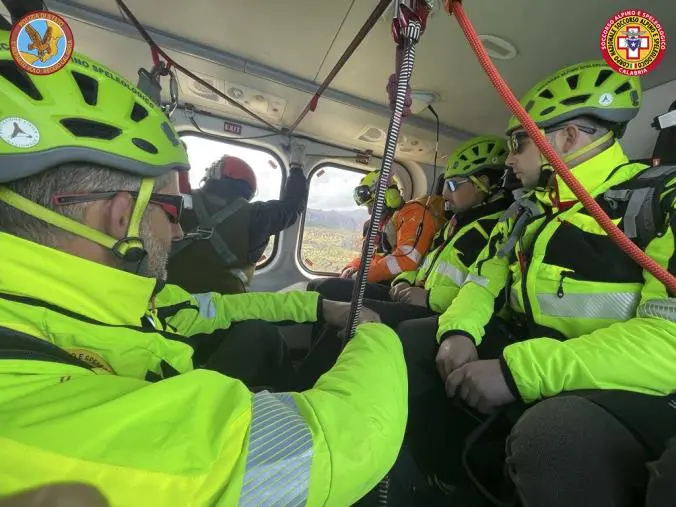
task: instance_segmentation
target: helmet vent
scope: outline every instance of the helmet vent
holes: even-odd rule
[[[131,120],[135,122],[139,122],[148,116],[148,112],[146,108],[135,102],[130,116]]]
[[[495,147],[495,143],[489,143],[487,146],[487,150],[490,154]]]
[[[567,77],[566,80],[570,89],[573,90],[577,89],[578,84],[579,80],[579,76],[578,74]]]
[[[549,89],[546,89],[542,91],[539,94],[540,97],[546,99],[552,99],[555,97]]]
[[[143,139],[137,138],[133,138],[132,143],[140,149],[148,153],[153,154],[157,154],[158,150],[156,146],[149,142]]]
[[[97,104],[98,94],[98,81],[91,77],[72,70],[72,74],[80,90],[84,101],[89,105],[93,106]]]
[[[473,152],[475,156],[479,156],[479,150],[477,146],[473,146],[475,147],[472,147],[472,152]]]
[[[547,108],[546,108],[540,112],[541,117],[542,116],[546,116],[552,113],[556,108],[556,106],[551,106]]]
[[[484,164],[487,160],[487,158],[486,157],[482,157],[474,160],[474,164]]]
[[[615,89],[615,94],[620,94],[625,92],[631,89],[631,84],[627,81],[626,81],[621,85]]]
[[[28,76],[26,72],[21,69],[11,60],[0,61],[0,75],[21,90],[33,100],[43,100],[42,96],[32,81]]]
[[[597,88],[603,84],[613,73],[613,71],[608,69],[605,69],[600,71],[595,82],[595,87],[598,87]]]
[[[581,95],[578,95],[564,99],[560,103],[566,106],[571,106],[583,104],[587,102],[590,97],[590,94],[585,94]]]
[[[122,133],[121,129],[109,125],[94,121],[77,118],[69,118],[61,120],[62,125],[77,137],[82,137],[98,139],[112,140]]]

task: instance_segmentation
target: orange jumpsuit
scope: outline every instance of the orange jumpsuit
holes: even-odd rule
[[[418,201],[410,201],[388,218],[382,219],[381,228],[382,243],[386,252],[374,255],[367,277],[367,281],[372,283],[390,280],[403,271],[415,270],[428,249],[439,226],[437,216]],[[345,268],[359,269],[360,257],[356,257]]]

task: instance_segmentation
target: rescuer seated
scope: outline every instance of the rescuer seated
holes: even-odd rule
[[[289,165],[290,171],[280,200],[250,202],[257,192],[257,181],[253,169],[241,159],[227,155],[216,161],[209,167],[202,187],[192,192],[192,209],[186,209],[182,216],[181,225],[188,237],[173,246],[169,264],[169,282],[180,286],[193,293],[213,291],[221,293],[241,293],[246,291],[254,275],[256,264],[263,253],[271,237],[292,226],[305,208],[308,193],[305,166],[304,145],[292,141],[290,148]]]
[[[344,327],[349,305],[323,300],[317,293],[257,294],[191,294],[165,282],[171,240],[181,238],[180,218],[184,199],[179,193],[177,172],[187,170],[189,157],[163,110],[135,86],[100,63],[77,53],[59,72],[38,77],[20,70],[11,57],[8,32],[0,32],[0,63],[14,78],[0,78],[3,111],[25,132],[40,132],[39,144],[26,150],[24,142],[0,142],[0,302],[0,433],[0,495],[9,495],[43,483],[82,482],[97,488],[112,505],[240,505],[266,502],[277,505],[351,505],[377,484],[393,464],[403,438],[406,416],[406,373],[399,339],[369,311],[334,368],[306,392],[252,393],[243,383],[214,371],[194,369],[192,335],[226,327],[236,321],[258,319],[273,322],[327,322]],[[129,113],[140,109],[146,113],[139,123]],[[101,132],[120,133],[102,142]]]
[[[371,283],[367,285],[364,305],[377,312],[384,323],[393,328],[403,321],[437,315],[446,309],[464,282],[469,268],[485,245],[493,227],[512,201],[511,196],[502,189],[507,151],[504,139],[496,136],[482,136],[471,139],[459,147],[450,155],[447,169],[444,175],[443,200],[450,219],[435,236],[418,269],[404,272],[394,279],[391,288]],[[299,372],[299,380],[303,386],[311,385],[314,379],[333,365],[341,350],[342,342],[336,329],[326,325],[322,330],[314,332],[316,341]]]
[[[390,185],[385,192],[384,206],[376,241],[376,249],[366,279],[370,283],[367,297],[376,297],[380,294],[387,294],[391,280],[400,273],[416,269],[432,241],[433,237],[444,221],[442,214],[420,200],[406,202],[402,196],[396,178],[394,176]],[[350,262],[342,271],[339,278],[329,278],[313,280],[308,283],[307,289],[316,291],[331,300],[344,301],[351,301],[354,282],[361,260],[358,256]],[[380,171],[373,171],[364,176],[354,191],[355,203],[359,206],[366,206],[370,216],[373,210],[376,186]],[[368,221],[364,227],[364,241],[368,228]]]
[[[504,164],[507,153],[505,140],[496,136],[480,136],[465,142],[450,155],[447,169],[444,174],[443,197],[449,220],[436,235],[418,269],[401,273],[393,281],[389,293],[380,300],[367,300],[366,305],[378,312],[384,323],[394,327],[401,321],[435,315],[445,311],[465,281],[469,268],[485,246],[492,230],[499,218],[512,201],[511,195],[502,188],[506,168]]]
[[[506,442],[506,466],[523,506],[635,505],[642,502],[649,478],[646,463],[658,459],[676,430],[676,300],[659,280],[642,268],[614,243],[549,164],[514,116],[507,127],[510,153],[506,161],[527,190],[500,220],[458,294],[441,317],[406,321],[397,328],[405,350],[409,375],[409,422],[406,439],[420,467],[462,490],[463,469],[460,458],[467,432],[462,430],[463,405],[485,414],[505,409],[492,426],[514,426]],[[603,61],[589,61],[565,68],[535,86],[520,101],[578,181],[633,242],[662,267],[674,274],[676,170],[629,162],[617,139],[640,110],[641,92],[639,78],[617,74]],[[502,294],[508,296],[505,318],[495,318],[495,307]],[[502,463],[483,459],[484,469],[493,463],[493,477],[502,477]],[[491,470],[473,470],[475,474],[491,475]],[[505,449],[504,437],[496,449]]]

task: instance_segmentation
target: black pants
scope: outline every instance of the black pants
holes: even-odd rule
[[[219,330],[211,334],[204,334],[191,337],[196,342],[194,360],[195,366],[216,371],[228,376],[239,379],[252,390],[266,389],[276,391],[294,390],[296,386],[296,377],[287,346],[277,326],[260,320],[251,320],[234,323],[230,328]]]
[[[475,447],[468,461],[479,481],[497,496],[501,478],[508,475],[516,489],[522,507],[606,507],[643,506],[648,488],[648,501],[661,507],[668,489],[676,484],[656,473],[648,486],[650,477],[648,464],[662,458],[652,469],[671,475],[671,481],[676,481],[676,450],[665,451],[667,443],[676,433],[676,399],[621,391],[571,391],[527,407],[514,404],[506,408]],[[434,338],[437,327],[435,318],[403,322],[397,329],[404,347],[409,375],[409,415],[406,442],[419,466],[427,473],[435,473],[445,481],[455,484],[468,479],[461,461],[465,440],[484,418],[455,401],[447,399],[434,362],[437,346]],[[478,350],[480,359],[496,358],[511,340],[498,320],[486,328],[486,334]]]
[[[667,449],[660,457],[657,461],[650,463],[649,468],[651,475],[648,485],[648,489],[646,497],[645,507],[670,507],[674,505],[676,496],[676,439],[672,439]]]
[[[352,300],[352,295],[356,281],[352,279],[330,278],[323,278],[310,281],[307,286],[308,291],[319,292],[323,298],[330,300],[348,302]],[[383,282],[381,283],[367,283],[364,297],[370,299],[389,301],[390,282]]]
[[[344,345],[344,336],[338,328],[325,324],[319,327],[315,327],[313,331],[313,345],[298,371],[298,389],[309,389],[320,376],[328,371],[335,363]],[[402,303],[368,299],[364,301],[364,306],[373,310],[378,313],[383,323],[394,329],[402,322],[409,319],[416,319],[436,314],[428,308]]]

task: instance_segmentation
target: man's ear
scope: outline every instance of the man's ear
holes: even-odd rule
[[[580,130],[575,126],[570,124],[560,131],[562,139],[561,140],[562,144],[561,148],[563,153],[568,153],[577,149],[576,147],[580,140]]]
[[[107,202],[107,206],[104,227],[107,234],[117,239],[121,239],[127,236],[128,231],[135,201],[132,198],[128,192],[118,192],[114,197]]]

